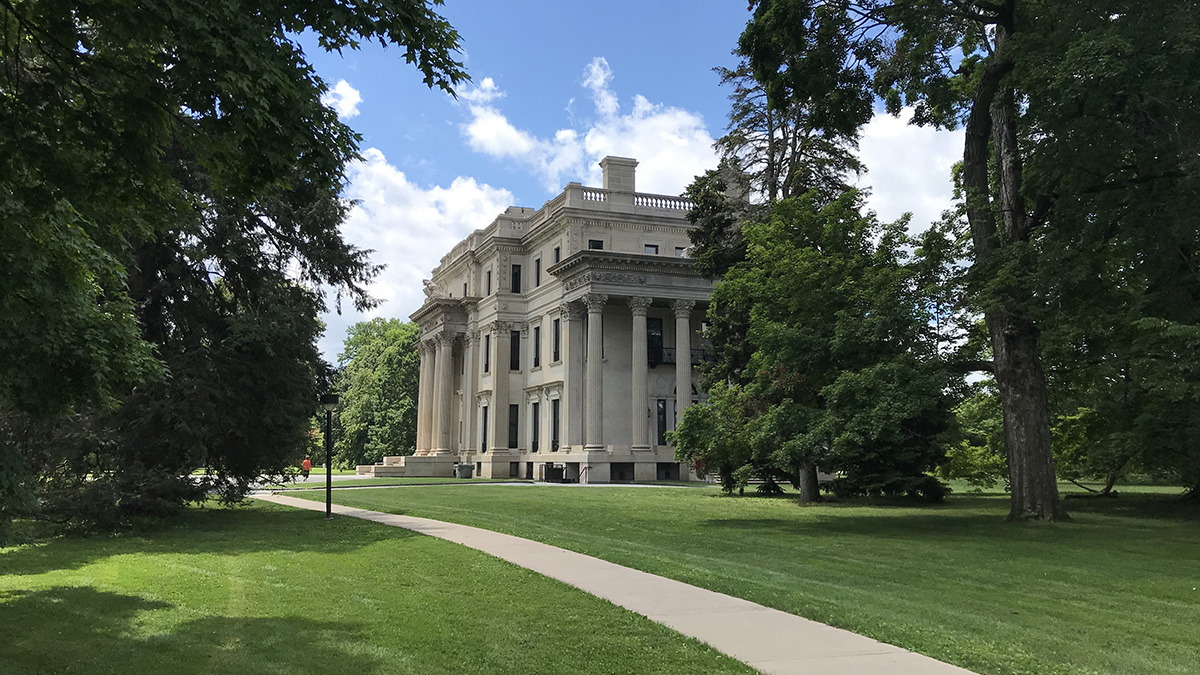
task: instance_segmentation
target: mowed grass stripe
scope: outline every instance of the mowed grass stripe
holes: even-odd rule
[[[244,673],[625,673],[752,673],[751,669],[694,640],[568,586],[465,547],[382,525],[346,518],[325,522],[322,514],[257,503],[244,508],[191,511],[175,524],[138,535],[56,540],[40,545],[0,550],[0,624],[6,628],[0,643],[0,671],[6,675],[114,672],[192,674],[219,672]]]
[[[1025,525],[1004,522],[1008,502],[1004,494],[954,495],[945,505],[926,507],[853,503],[799,507],[792,500],[723,497],[716,490],[587,489],[551,487],[498,488],[430,487],[411,490],[358,491],[335,496],[344,505],[468,524],[533,539],[739,597],[858,632],[984,673],[1194,673],[1200,654],[1200,592],[1191,590],[1200,583],[1200,521],[1195,510],[1178,505],[1178,491],[1126,489],[1122,497],[1110,500],[1072,500],[1073,524]]]

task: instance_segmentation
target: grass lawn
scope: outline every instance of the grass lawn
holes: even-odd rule
[[[381,478],[366,478],[347,480],[333,480],[332,485],[335,490],[340,487],[372,486],[425,485],[470,483],[469,482],[489,483],[493,481],[481,479],[458,479],[446,477],[385,477]],[[280,484],[266,484],[266,488],[274,490],[302,490],[325,489],[324,474],[318,483],[307,483],[291,482]],[[533,482],[517,479],[508,479],[500,482]]]
[[[1178,489],[1126,488],[1118,499],[1067,501],[1075,522],[1063,524],[1015,524],[1006,522],[1008,499],[1003,493],[952,496],[945,505],[922,507],[856,503],[798,506],[793,500],[725,497],[716,489],[682,489],[446,486],[337,492],[334,499],[340,504],[474,525],[541,541],[736,596],[858,632],[984,673],[1160,673],[1195,674],[1200,664],[1200,513],[1177,503]],[[320,500],[320,493],[295,493]]]
[[[347,518],[324,522],[323,515],[255,502],[246,508],[194,510],[173,523],[138,535],[53,540],[48,543],[0,550],[0,671],[3,675],[126,673],[368,674],[377,673],[753,673],[748,667],[648,620],[562,584],[466,548],[399,529]]]

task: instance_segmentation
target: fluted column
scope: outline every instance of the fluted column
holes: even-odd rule
[[[476,363],[476,355],[479,349],[479,330],[469,330],[464,334],[463,355],[464,361],[462,389],[463,393],[461,413],[462,427],[462,437],[459,443],[459,452],[472,452],[479,446],[474,432],[476,419],[476,385],[477,380]]]
[[[676,319],[676,403],[678,419],[681,419],[685,409],[691,404],[692,371],[691,356],[691,338],[690,315],[696,301],[690,300],[677,300],[672,303]]]
[[[599,449],[603,447],[602,415],[602,338],[602,316],[603,308],[608,296],[600,294],[587,294],[582,299],[587,308],[588,318],[587,375],[586,388],[585,449]]]
[[[583,390],[584,369],[583,310],[576,304],[563,302],[560,309],[560,317],[563,333],[562,337],[563,359],[565,368],[564,387],[562,393],[561,445],[575,447],[583,444],[584,399]]]
[[[449,454],[451,450],[450,446],[452,398],[453,390],[452,351],[454,338],[452,334],[442,333],[436,337],[436,374],[434,386],[434,398],[437,404],[435,445],[431,454],[440,455]]]
[[[432,387],[433,379],[433,369],[435,357],[431,342],[427,340],[419,340],[418,345],[420,360],[418,398],[418,411],[416,449],[415,454],[422,456],[428,454],[431,447],[431,430],[434,411]]]
[[[650,449],[647,434],[648,351],[647,346],[647,312],[653,298],[643,297],[633,297],[629,300],[632,316],[632,348],[631,445],[634,451]]]

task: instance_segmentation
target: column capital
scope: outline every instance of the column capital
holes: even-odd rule
[[[604,304],[608,301],[608,296],[603,294],[586,294],[581,299],[586,306],[589,313],[602,311]]]
[[[632,314],[636,316],[640,315],[643,316],[647,314],[648,307],[652,304],[654,298],[634,296],[636,297],[630,297],[628,303],[631,309]]]
[[[436,345],[439,346],[445,345],[447,347],[452,347],[457,337],[457,335],[453,333],[443,332],[434,337],[433,339]]]
[[[467,330],[464,334],[464,341],[468,346],[479,341],[480,337],[480,331],[476,329]]]
[[[577,321],[582,320],[584,313],[582,308],[577,304],[567,301],[563,301],[560,305],[560,314],[561,318],[564,322]]]
[[[502,335],[506,337],[514,328],[514,323],[510,321],[493,321],[484,327],[485,331],[494,335]]]
[[[677,317],[689,317],[697,301],[680,299],[672,301],[671,305]]]

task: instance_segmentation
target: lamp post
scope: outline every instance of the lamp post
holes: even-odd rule
[[[321,406],[326,411],[325,442],[326,457],[325,461],[326,471],[326,520],[332,520],[332,475],[331,471],[332,453],[332,413],[338,405],[339,399],[338,394],[322,394],[321,399]]]

